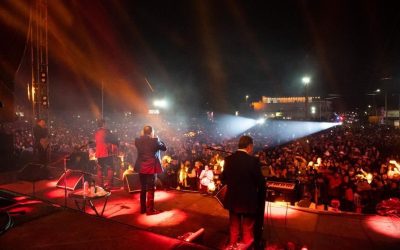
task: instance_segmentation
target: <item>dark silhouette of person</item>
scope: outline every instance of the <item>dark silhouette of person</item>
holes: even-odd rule
[[[224,170],[221,175],[222,182],[227,185],[226,195],[223,204],[225,209],[229,210],[230,239],[229,246],[233,246],[239,243],[247,245],[258,244],[255,240],[255,225],[259,217],[258,214],[265,211],[259,211],[260,199],[265,204],[265,180],[262,174],[259,159],[251,155],[253,151],[253,139],[249,136],[243,136],[239,139],[238,150],[225,158]],[[259,237],[262,235],[256,235]]]

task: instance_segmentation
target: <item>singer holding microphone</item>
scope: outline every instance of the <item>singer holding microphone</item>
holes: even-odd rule
[[[135,171],[139,173],[140,183],[141,183],[140,204],[140,213],[148,215],[153,215],[161,212],[154,209],[154,201],[155,185],[156,175],[162,173],[163,170],[161,166],[160,159],[160,151],[166,151],[166,147],[164,143],[158,138],[154,136],[154,132],[151,126],[145,125],[140,137],[135,139],[135,144],[138,153],[138,157],[135,166]]]

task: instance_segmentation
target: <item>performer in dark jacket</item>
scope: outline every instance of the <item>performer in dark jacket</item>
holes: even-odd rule
[[[49,135],[48,128],[47,128],[45,120],[41,119],[37,119],[37,124],[33,127],[34,147],[34,158],[40,163],[44,165],[47,165],[49,160]]]
[[[142,133],[141,137],[135,139],[135,145],[137,149],[138,153],[138,157],[135,166],[135,171],[139,172],[141,187],[140,199],[141,211],[142,214],[146,213],[148,215],[158,214],[160,212],[154,209],[154,204],[155,182],[156,174],[160,174],[163,170],[160,163],[159,153],[166,150],[165,144],[157,138],[154,138],[153,130],[151,126],[145,126]]]
[[[240,233],[240,227],[242,230],[241,243],[247,245],[251,245],[254,240],[254,227],[259,210],[261,194],[265,193],[265,181],[262,175],[259,160],[251,155],[253,151],[253,139],[248,136],[242,136],[239,140],[237,151],[231,155],[225,158],[224,172],[222,172],[221,179],[227,186],[226,196],[223,203],[225,209],[229,210],[230,230],[230,240],[229,245],[231,246],[239,243]]]

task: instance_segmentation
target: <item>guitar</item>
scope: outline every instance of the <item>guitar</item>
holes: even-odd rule
[[[47,138],[40,138],[40,144],[45,151],[48,147],[50,143],[49,138],[45,137]]]

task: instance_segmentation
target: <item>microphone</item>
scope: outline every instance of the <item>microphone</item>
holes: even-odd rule
[[[203,148],[210,150],[222,152],[230,154],[232,154],[232,152],[230,151],[225,150],[216,148],[215,147],[207,146],[207,145]]]

